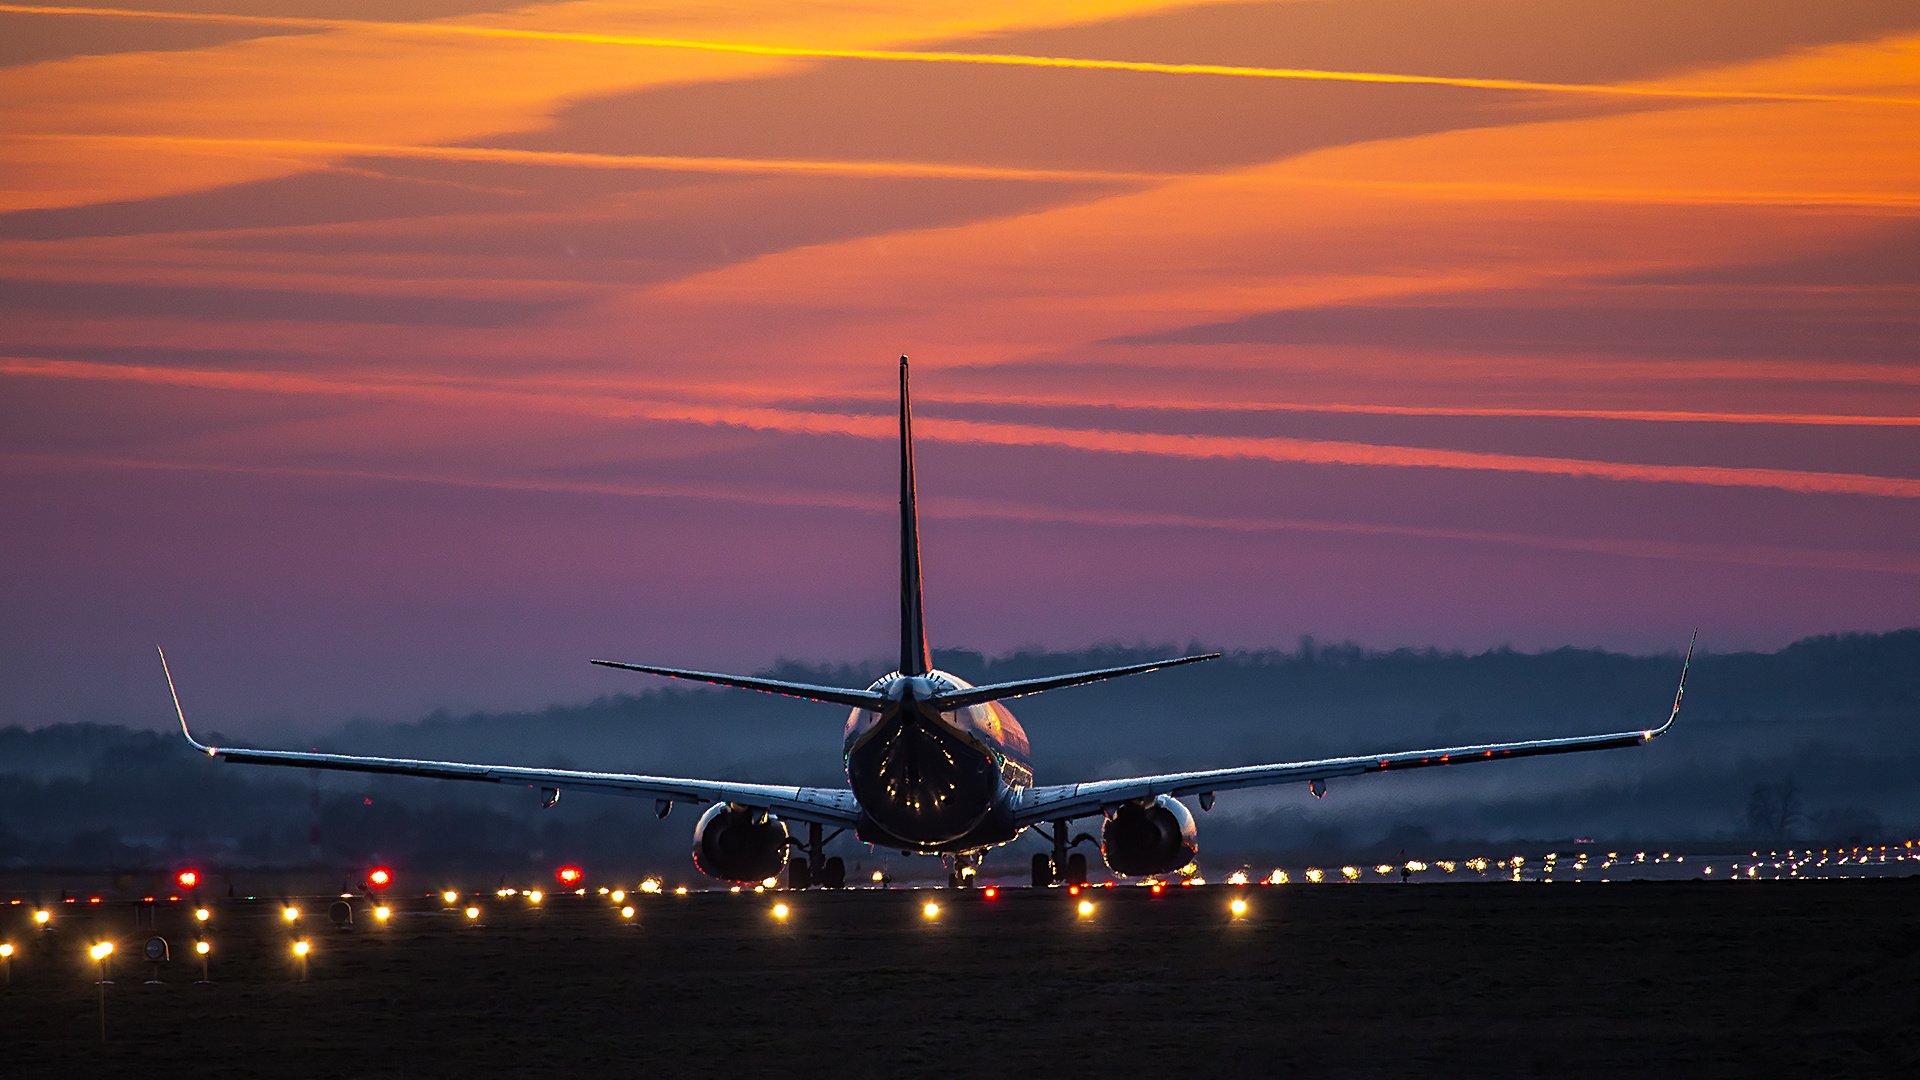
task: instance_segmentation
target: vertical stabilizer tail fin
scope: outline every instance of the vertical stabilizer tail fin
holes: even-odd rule
[[[908,358],[902,355],[900,362],[901,529],[901,646],[900,671],[907,675],[922,675],[932,668],[923,617],[922,581],[917,523],[917,515],[908,367]]]

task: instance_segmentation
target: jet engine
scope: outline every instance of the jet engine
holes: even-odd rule
[[[1123,876],[1142,876],[1176,871],[1192,862],[1197,854],[1197,827],[1193,815],[1181,802],[1169,795],[1161,795],[1152,800],[1123,803],[1111,811],[1104,821],[1101,836],[1102,856],[1111,870]]]
[[[788,860],[788,831],[784,822],[763,810],[718,802],[702,815],[695,826],[692,856],[698,869],[710,877],[737,882],[760,881],[780,874]]]

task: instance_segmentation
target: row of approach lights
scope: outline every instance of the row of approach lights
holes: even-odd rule
[[[364,881],[369,891],[383,891],[391,885],[394,879],[392,871],[384,866],[376,866],[369,870]],[[176,884],[184,891],[191,891],[199,887],[201,875],[196,869],[188,868],[178,872],[175,877]]]
[[[1384,864],[1370,868],[1377,874],[1406,876],[1433,868],[1452,873],[1458,864],[1448,859],[1431,863],[1415,860],[1400,865]],[[1851,854],[1861,863],[1869,862],[1872,854],[1878,854],[1880,863],[1887,861],[1887,846],[1876,851],[1873,847],[1819,851],[1820,856],[1839,856],[1835,862],[1845,864]],[[555,877],[562,886],[584,895],[585,872],[578,865],[568,864],[556,869]],[[382,892],[394,883],[393,871],[383,865],[370,869],[364,881],[368,892]],[[176,883],[184,890],[197,889],[202,875],[190,868],[177,872]],[[1496,862],[1498,870],[1510,871],[1516,881],[1527,861],[1521,855]],[[497,896],[524,895],[531,904],[540,904],[545,896],[540,890],[501,889]],[[1331,872],[1309,867],[1301,875],[1307,883],[1317,884],[1334,876]],[[1278,868],[1257,883],[1271,885],[1288,884],[1291,876]],[[1665,853],[1650,861],[1644,853],[1635,853],[1631,862],[1684,862],[1684,858]],[[1489,859],[1475,858],[1460,861],[1464,868],[1484,874],[1489,868]],[[1358,866],[1342,866],[1336,873],[1347,881],[1358,881],[1365,872]],[[624,890],[599,889],[601,895],[610,895],[628,919]],[[1250,875],[1245,870],[1233,872],[1226,881],[1233,886],[1251,884]],[[1795,872],[1812,859],[1811,849],[1803,860],[1793,858],[1802,854],[1794,850],[1787,853]],[[654,893],[663,891],[658,879],[648,879],[639,886],[639,891]],[[1907,840],[1904,851],[1895,849],[1895,861],[1919,857],[1911,854],[1915,842]],[[43,909],[34,912],[34,920],[43,930],[49,924],[51,913]],[[1601,865],[1604,870],[1628,858],[1609,851]],[[383,903],[374,909],[375,918],[383,923],[391,917],[391,909]],[[1545,872],[1550,875],[1556,870],[1557,852],[1545,856]],[[771,878],[753,887],[756,893],[777,887],[778,879]],[[1759,866],[1753,866],[1742,876],[1738,867],[1729,868],[1734,876],[1756,877]],[[471,905],[463,911],[469,921],[477,921],[481,911]],[[1587,855],[1579,855],[1571,868],[1576,871],[1586,870]],[[450,890],[442,895],[450,907],[456,905],[460,894]],[[298,910],[288,907],[282,913],[290,924],[298,919]],[[888,879],[882,870],[873,873],[874,883],[885,886]],[[1180,883],[1201,885],[1205,879],[1195,876]],[[991,886],[985,890],[990,899],[998,890]],[[1829,858],[1822,857],[1817,865],[1829,865]],[[1152,882],[1153,891],[1160,892],[1160,883]],[[926,913],[928,918],[937,918],[937,910]],[[674,892],[684,894],[687,887],[679,886]],[[1863,851],[1869,854],[1868,858],[1859,858]],[[740,892],[742,887],[734,886],[731,891]],[[1783,868],[1779,862],[1771,868]]]
[[[1089,919],[1096,913],[1096,906],[1091,899],[1080,896],[1083,887],[1075,885],[1069,888],[1069,895],[1078,898],[1075,907],[1077,918]],[[306,977],[305,963],[312,950],[311,942],[304,938],[297,938],[290,945],[291,952],[301,966],[301,977]],[[114,944],[108,940],[90,946],[89,957],[101,965],[104,981],[106,960],[114,953]],[[612,890],[607,894],[613,902],[621,905],[618,912],[622,919],[629,922],[636,916],[636,909],[626,902],[625,890]],[[1250,906],[1244,896],[1235,896],[1228,904],[1229,913],[1235,920],[1248,914]],[[786,901],[777,901],[769,911],[776,921],[785,922],[793,915],[792,907]],[[938,920],[943,910],[937,900],[928,900],[921,907],[922,918],[930,922]],[[9,942],[0,942],[0,966],[5,967],[8,979],[15,946]],[[211,951],[211,943],[201,936],[196,939],[195,950],[204,965]],[[281,913],[284,921],[292,925],[301,918],[301,910],[292,905],[285,905]],[[482,913],[478,906],[469,905],[462,911],[469,923],[476,923]],[[200,907],[193,912],[197,923],[203,926],[211,919],[211,909]],[[383,923],[391,917],[391,909],[384,904],[375,909],[375,918]],[[451,906],[457,904],[460,894],[450,889],[441,896]],[[989,900],[997,899],[999,889],[991,886],[981,891],[983,898]],[[48,921],[48,913],[42,910],[35,913],[36,921],[44,926]],[[542,895],[537,889],[526,894],[530,902],[538,904]],[[1152,889],[1157,895],[1162,889],[1157,883]]]

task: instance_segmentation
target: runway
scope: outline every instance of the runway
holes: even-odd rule
[[[356,899],[351,929],[328,922],[329,897],[209,901],[207,985],[198,985],[191,903],[55,905],[46,931],[33,930],[30,905],[0,907],[0,933],[17,947],[1,1002],[6,1076],[386,1076],[559,1074],[961,1076],[1065,1070],[1262,1076],[1313,1068],[1362,1075],[1608,1075],[1649,1070],[1727,1077],[1772,1070],[1911,1075],[1920,1020],[1920,879],[1439,885],[1428,887],[1228,887],[1066,890],[775,892],[543,896],[388,897],[393,916],[382,924]],[[97,969],[87,947],[114,940],[106,1044],[99,1043]],[[149,986],[140,946],[154,932],[169,939],[174,959]],[[304,977],[291,945],[308,940]]]

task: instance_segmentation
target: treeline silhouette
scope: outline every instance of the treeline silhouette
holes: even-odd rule
[[[1225,793],[1201,822],[1202,866],[1388,850],[1455,850],[1498,842],[1593,837],[1604,842],[1729,845],[1912,836],[1920,820],[1920,630],[1810,638],[1773,653],[1699,654],[1676,733],[1644,749],[1335,782],[1324,801],[1294,789]],[[359,865],[373,859],[426,868],[538,869],[564,859],[684,877],[693,807],[657,822],[651,801],[572,793],[548,811],[529,788],[213,764],[172,733],[95,724],[0,728],[0,868],[145,868],[188,861],[239,866]],[[1014,701],[1033,742],[1039,783],[1519,738],[1642,729],[1664,720],[1679,671],[1679,654],[1645,657],[1571,648],[1539,653],[1369,649],[1303,639],[1294,650],[1234,653],[1217,662]],[[635,692],[527,713],[432,714],[410,724],[347,723],[317,743],[322,750],[839,786],[840,709],[743,692],[684,688],[637,676]],[[1182,652],[1178,646],[1108,646],[1075,652],[1031,650],[994,658],[955,650],[935,657],[940,666],[981,683],[1132,662]],[[887,665],[778,665],[780,678],[863,686]],[[842,839],[851,862],[886,857]]]

